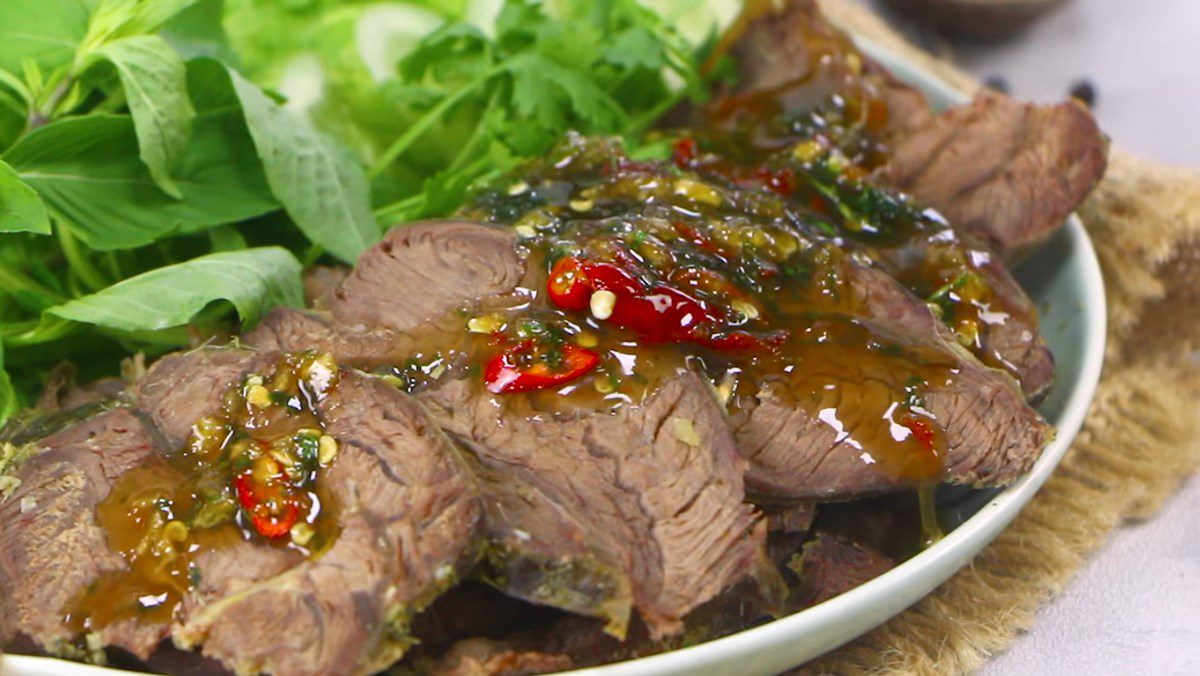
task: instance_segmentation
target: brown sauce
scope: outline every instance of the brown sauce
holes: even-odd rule
[[[508,188],[486,193],[463,211],[466,218],[513,224],[521,234],[533,275],[520,294],[527,301],[507,311],[469,317],[489,333],[467,341],[453,339],[461,375],[470,375],[483,388],[479,367],[503,345],[528,338],[511,332],[528,321],[555,328],[558,340],[586,347],[598,354],[598,364],[585,374],[556,386],[518,394],[494,394],[497,404],[519,413],[604,409],[642,400],[660,380],[690,366],[707,374],[732,413],[751,403],[764,383],[773,383],[793,404],[838,431],[846,450],[902,479],[928,484],[940,480],[946,441],[934,415],[922,405],[926,389],[951,385],[957,374],[956,365],[940,351],[868,321],[848,277],[853,264],[835,242],[799,227],[811,216],[772,192],[745,189],[731,182],[662,164],[631,162],[612,143],[574,138],[544,164],[531,168]],[[616,325],[588,311],[557,307],[546,282],[564,258],[617,266],[645,289],[682,289],[719,319],[698,338],[669,338],[654,329]],[[745,350],[713,346],[735,332],[760,342]],[[653,319],[671,324],[669,311]]]
[[[103,575],[73,600],[65,611],[67,623],[78,634],[95,631],[119,620],[134,619],[149,623],[168,623],[185,595],[200,583],[203,573],[195,561],[200,554],[253,538],[309,556],[329,548],[337,536],[336,506],[322,484],[323,470],[336,460],[336,441],[325,434],[314,407],[337,386],[338,370],[329,355],[285,354],[270,374],[252,375],[228,389],[220,413],[198,419],[185,446],[172,453],[155,457],[120,476],[96,510],[96,522],[105,534],[109,548],[123,556],[128,569]]]

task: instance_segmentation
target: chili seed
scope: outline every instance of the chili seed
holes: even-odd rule
[[[315,535],[315,531],[311,525],[306,522],[300,521],[293,525],[290,530],[290,535],[293,542],[302,547],[307,545]]]
[[[259,409],[265,409],[271,405],[271,398],[269,390],[261,384],[257,385],[252,385],[248,390],[246,396],[247,403]]]
[[[731,302],[730,306],[748,320],[752,320],[757,319],[760,315],[758,308],[754,305],[746,301],[738,299]]]
[[[337,441],[332,436],[326,435],[322,435],[318,442],[318,460],[321,466],[329,466],[336,459],[339,449]]]
[[[599,320],[606,320],[611,317],[617,301],[617,297],[612,291],[604,290],[598,290],[592,294],[589,303],[589,307],[592,315]]]

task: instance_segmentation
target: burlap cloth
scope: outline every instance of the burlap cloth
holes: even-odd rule
[[[1200,464],[1200,369],[1194,356],[1200,336],[1200,174],[1159,165],[1121,152],[1116,138],[1106,179],[1079,212],[1096,248],[1106,282],[1109,319],[1108,347],[1102,380],[1083,428],[1061,465],[1019,517],[969,565],[932,594],[886,624],[801,669],[799,673],[958,673],[976,670],[992,655],[1006,648],[1033,624],[1039,606],[1059,593],[1083,563],[1123,523],[1152,517],[1161,505]],[[823,9],[834,22],[928,68],[965,91],[975,90],[977,82],[954,66],[914,47],[868,10],[849,0],[822,0]]]

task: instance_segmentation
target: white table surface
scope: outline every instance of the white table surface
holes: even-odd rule
[[[1115,145],[1160,160],[1200,168],[1200,3],[1196,0],[1072,0],[1014,42],[987,47],[957,45],[954,49],[959,62],[978,77],[1002,76],[1017,96],[1045,101],[1060,99],[1079,77],[1091,80],[1098,92],[1095,114]],[[981,672],[988,676],[1059,674],[1113,674],[1200,675],[1200,479],[1194,477],[1153,521],[1120,529],[1077,575],[1062,596],[1044,606],[1033,629],[1006,652],[994,657]]]

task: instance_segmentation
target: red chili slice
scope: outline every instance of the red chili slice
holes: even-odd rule
[[[588,306],[586,301],[579,301],[575,295],[577,288],[585,288],[588,296],[595,290],[608,290],[618,297],[608,323],[637,332],[643,341],[650,343],[668,343],[691,342],[722,350],[753,350],[774,349],[786,339],[787,332],[776,332],[764,338],[744,331],[721,332],[722,322],[717,314],[707,303],[673,287],[661,285],[648,289],[632,274],[611,263],[590,263],[570,258],[573,284],[569,291],[556,295],[551,288],[551,298],[560,308],[581,310]]]
[[[284,512],[282,516],[268,515],[252,515],[251,520],[257,532],[262,536],[269,539],[279,539],[289,535],[292,527],[298,522],[299,510],[296,505],[289,503],[284,506]]]
[[[287,536],[299,517],[299,509],[297,505],[291,502],[285,503],[282,515],[265,513],[264,506],[249,474],[245,473],[235,477],[235,488],[239,502],[249,516],[256,531],[262,536],[269,539],[277,539]]]
[[[555,371],[543,361],[527,367],[517,364],[517,358],[533,348],[533,341],[525,341],[490,359],[485,366],[484,378],[487,389],[495,394],[523,392],[555,387],[577,379],[593,369],[599,362],[599,355],[593,351],[571,344],[562,345],[562,361]]]
[[[564,257],[554,265],[547,282],[547,288],[550,298],[555,305],[561,308],[575,310],[582,310],[587,309],[591,293],[583,267],[582,263],[578,258],[570,257]]]

